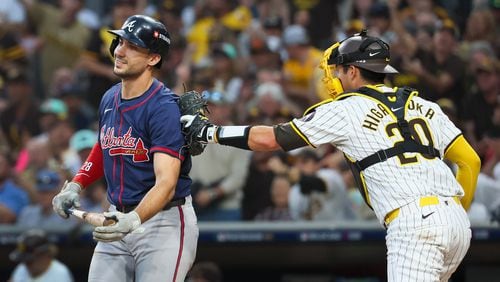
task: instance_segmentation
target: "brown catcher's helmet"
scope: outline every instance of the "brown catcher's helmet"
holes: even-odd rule
[[[377,73],[384,73],[389,74],[398,72],[395,68],[389,65],[390,57],[389,45],[380,39],[372,36],[367,36],[365,29],[361,33],[353,35],[354,36],[348,38],[341,42],[339,46],[331,55],[328,62],[329,65],[353,65],[363,69]]]
[[[110,51],[112,56],[114,56],[114,51],[118,44],[118,38],[122,38],[137,46],[147,49],[153,53],[159,54],[162,58],[159,63],[154,66],[161,67],[162,61],[168,52],[170,44],[170,36],[164,24],[150,17],[141,15],[133,15],[126,20],[121,29],[117,30],[108,30],[108,32],[117,36],[110,45]]]

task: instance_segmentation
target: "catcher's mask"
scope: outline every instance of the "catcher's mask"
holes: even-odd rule
[[[396,69],[389,64],[390,56],[389,45],[380,39],[375,37],[367,36],[367,31],[364,30],[359,33],[347,38],[340,42],[336,42],[324,52],[323,58],[320,64],[320,68],[324,71],[323,83],[333,98],[344,91],[340,80],[332,75],[338,65],[353,65],[363,69],[377,73],[399,73]]]
[[[108,32],[117,36],[112,42],[109,49],[114,58],[114,51],[118,45],[120,37],[137,46],[149,50],[149,52],[158,54],[161,56],[161,60],[154,67],[160,68],[163,60],[168,52],[170,44],[170,36],[164,25],[160,22],[150,17],[141,15],[133,15],[126,20],[121,29],[117,30],[108,30]]]

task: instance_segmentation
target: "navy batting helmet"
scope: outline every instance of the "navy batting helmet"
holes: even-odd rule
[[[332,54],[329,59],[328,64],[343,65],[353,65],[363,69],[377,73],[384,73],[388,74],[393,73],[399,73],[396,69],[390,65],[389,66],[390,56],[389,45],[380,39],[372,36],[367,36],[365,29],[362,32],[346,39],[340,43],[339,47]]]
[[[150,52],[159,54],[162,58],[159,63],[155,66],[159,68],[161,65],[163,58],[167,55],[170,44],[170,36],[164,24],[150,17],[141,15],[133,15],[126,20],[121,29],[117,30],[108,30],[108,32],[117,36],[110,45],[110,52],[114,57],[114,51],[118,44],[118,38],[120,37],[135,45],[149,50]]]

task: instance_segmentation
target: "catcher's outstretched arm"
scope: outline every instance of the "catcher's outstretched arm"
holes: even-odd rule
[[[248,138],[248,145],[251,150],[256,151],[272,151],[282,149],[278,143],[274,132],[273,127],[267,126],[253,126],[250,130]]]
[[[281,149],[287,151],[306,146],[311,145],[305,136],[294,126],[292,122],[272,126],[274,127],[266,126],[253,126],[250,130],[248,138],[248,145],[251,150],[256,151],[271,151]]]
[[[198,146],[198,144],[217,143],[242,149],[257,151],[272,151],[282,149],[286,151],[309,145],[314,147],[300,131],[296,128],[292,122],[276,125],[272,127],[263,125],[255,126],[220,126],[212,124],[204,115],[198,114],[194,115],[184,115],[180,118],[183,125],[183,130],[186,136],[187,144],[191,147]]]
[[[291,122],[289,123],[276,125],[271,127],[262,125],[256,126],[216,126],[211,130],[207,130],[207,141],[210,143],[216,143],[248,150],[257,151],[273,151],[281,149],[287,151],[302,147],[309,145],[309,143],[305,137],[298,130],[294,129]]]
[[[302,133],[297,128],[293,122],[285,123],[273,126],[220,126],[212,124],[206,116],[207,110],[207,105],[201,94],[195,91],[189,91],[179,97],[178,102],[181,114],[181,120],[187,147],[192,155],[197,155],[202,153],[207,143],[217,143],[247,150],[260,151],[272,151],[282,149],[286,151],[305,146],[312,145]]]
[[[281,147],[277,141],[276,138],[273,127],[267,126],[216,126],[213,133],[214,137],[212,138],[214,142],[224,145],[235,147],[248,150],[259,151],[272,151],[281,149]]]

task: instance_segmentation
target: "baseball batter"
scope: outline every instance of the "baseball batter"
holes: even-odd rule
[[[351,166],[366,202],[375,212],[381,224],[388,229],[386,239],[388,264],[387,275],[389,281],[447,281],[463,259],[469,247],[471,236],[470,224],[465,210],[470,207],[480,167],[480,159],[459,131],[436,104],[417,97],[417,91],[407,88],[391,88],[383,84],[386,74],[398,72],[389,63],[390,57],[389,46],[378,38],[367,36],[365,31],[335,44],[325,51],[322,67],[325,72],[324,82],[334,97],[310,108],[302,118],[274,126],[216,126],[200,116],[185,115],[181,118],[187,131],[194,127],[198,130],[188,132],[195,135],[200,142],[215,143],[253,150],[264,151],[281,149],[289,150],[308,145],[314,147],[328,142],[342,150]],[[459,165],[456,177],[443,161],[443,157]]]
[[[154,67],[159,68],[170,46],[170,36],[162,23],[146,16],[136,15],[128,18],[120,30],[109,30],[116,37],[109,48],[115,59],[114,72],[122,81],[109,89],[102,98],[99,110],[99,139],[83,166],[77,174],[53,200],[54,209],[60,216],[68,218],[67,209],[73,206],[79,207],[79,191],[104,175],[107,183],[107,198],[112,207],[104,215],[118,221],[113,225],[94,228],[93,236],[98,242],[94,252],[89,271],[89,281],[183,281],[195,258],[198,235],[197,220],[191,203],[190,190],[191,181],[188,175],[191,165],[190,155],[186,151],[179,118],[180,114],[175,95],[152,75]]]

